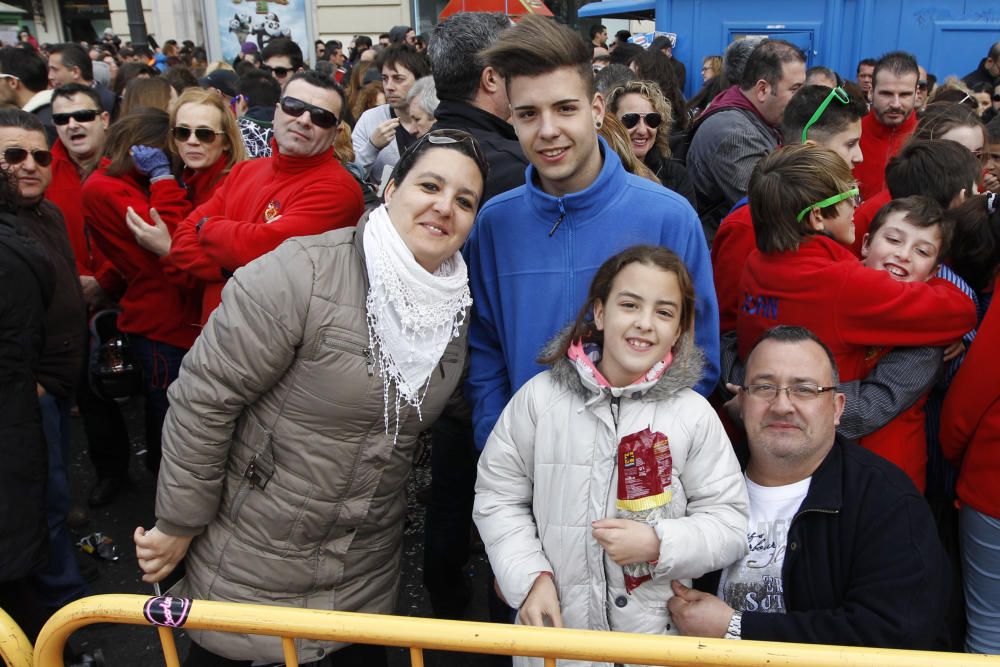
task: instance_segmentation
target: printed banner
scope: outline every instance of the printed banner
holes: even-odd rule
[[[253,42],[261,51],[271,39],[282,37],[290,38],[300,46],[307,61],[312,51],[311,34],[306,0],[215,0],[216,31],[219,37],[220,58],[229,63],[240,53],[242,45],[246,42]]]

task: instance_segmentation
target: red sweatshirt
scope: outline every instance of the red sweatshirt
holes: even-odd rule
[[[711,254],[713,273],[720,315],[720,333],[724,334],[737,329],[737,314],[741,300],[740,296],[739,283],[747,258],[756,248],[755,235],[749,205],[742,205],[724,218],[712,243]]]
[[[139,246],[125,223],[126,210],[130,206],[148,222],[150,218],[149,209],[155,208],[173,235],[177,223],[191,211],[192,203],[187,199],[185,190],[172,178],[160,180],[150,185],[145,177],[133,172],[117,177],[109,176],[103,163],[84,183],[82,194],[83,217],[97,245],[129,283],[119,303],[123,311],[117,322],[121,330],[181,348],[190,348],[199,332],[198,319],[201,296],[200,282],[176,272],[173,276],[159,257]]]
[[[51,182],[44,196],[61,210],[76,261],[78,276],[94,276],[104,291],[114,298],[120,297],[125,288],[125,281],[112,264],[89,239],[85,227],[81,204],[82,182],[79,172],[61,141],[57,140],[52,148],[53,160],[51,167]]]
[[[885,189],[885,169],[888,162],[900,149],[903,144],[917,126],[917,116],[913,112],[901,125],[894,127],[887,127],[878,121],[873,111],[862,118],[862,136],[859,144],[865,160],[854,167],[853,173],[859,184],[861,197],[867,200]]]
[[[961,468],[956,490],[960,500],[977,511],[1000,519],[1000,407],[1000,357],[997,353],[1000,345],[1000,278],[993,289],[993,299],[967,355],[947,393],[942,412],[940,438],[944,455]]]
[[[238,268],[271,251],[287,238],[319,234],[337,228],[356,225],[363,212],[363,197],[357,182],[340,164],[332,150],[307,158],[281,156],[275,147],[274,156],[238,163],[210,199],[191,213],[174,234],[168,262],[206,282],[201,319],[203,323],[220,302],[222,289],[228,276]]]
[[[896,281],[888,273],[864,267],[849,250],[825,235],[816,235],[802,243],[797,251],[767,254],[755,250],[748,259],[740,283],[743,298],[738,315],[737,329],[741,359],[745,359],[750,349],[764,331],[779,324],[797,325],[809,328],[830,348],[837,362],[841,379],[846,382],[863,378],[871,367],[871,359],[866,359],[871,346],[893,346],[946,345],[959,338],[976,325],[975,307],[970,299],[947,281],[935,278],[926,283],[905,283]]]

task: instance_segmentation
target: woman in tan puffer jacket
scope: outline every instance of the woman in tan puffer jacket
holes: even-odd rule
[[[442,131],[429,134],[401,158],[382,205],[351,228],[292,240],[236,272],[223,292],[223,300],[187,357],[171,390],[156,504],[157,528],[136,531],[137,556],[149,582],[161,580],[186,553],[186,575],[170,594],[183,597],[389,614],[396,608],[406,483],[418,434],[438,418],[458,387],[466,355],[466,316],[471,305],[464,262],[458,252],[470,230],[481,195],[486,167],[474,139],[466,133]],[[249,635],[190,632],[195,644],[186,665],[233,664],[282,660],[280,639]],[[335,664],[384,665],[384,649],[300,639],[296,643],[300,663],[314,662],[336,650]]]

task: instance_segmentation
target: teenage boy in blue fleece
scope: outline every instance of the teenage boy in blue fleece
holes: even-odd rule
[[[575,32],[548,19],[529,15],[482,54],[485,62],[504,78],[512,111],[512,123],[529,164],[524,185],[492,198],[481,210],[465,250],[474,305],[470,331],[470,365],[466,396],[472,406],[476,445],[481,450],[507,401],[525,382],[544,369],[535,361],[546,342],[575,317],[577,304],[584,302],[595,271],[607,258],[634,244],[662,244],[680,255],[692,275],[696,293],[695,338],[707,361],[704,376],[696,389],[707,397],[718,379],[719,341],[718,312],[708,248],[696,213],[682,196],[625,171],[618,157],[596,133],[606,113],[604,100],[595,90],[589,48]]]

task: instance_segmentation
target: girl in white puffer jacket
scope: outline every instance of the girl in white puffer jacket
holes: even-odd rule
[[[474,517],[502,594],[524,624],[676,635],[667,607],[673,579],[689,585],[691,579],[733,563],[745,553],[748,512],[747,492],[739,464],[719,419],[706,400],[691,389],[701,377],[702,355],[693,345],[694,293],[689,272],[676,254],[662,247],[634,246],[607,260],[595,274],[587,301],[573,327],[554,340],[541,359],[552,368],[536,376],[516,393],[496,424],[479,461]],[[515,657],[515,666],[541,661]]]

